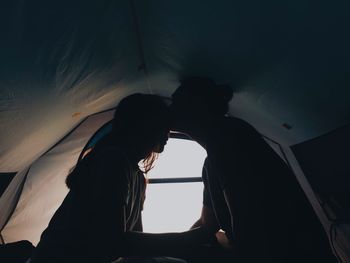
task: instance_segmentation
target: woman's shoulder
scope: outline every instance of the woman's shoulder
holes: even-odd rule
[[[94,158],[96,160],[111,160],[115,162],[119,162],[117,161],[123,162],[127,161],[128,163],[128,158],[126,154],[122,150],[115,146],[111,145],[106,146],[104,145],[102,146],[96,145],[92,152],[92,158]]]
[[[82,160],[80,164],[77,168],[84,168],[85,171],[90,174],[104,174],[100,178],[105,177],[109,174],[120,174],[119,177],[126,173],[132,169],[132,166],[126,154],[119,148],[112,145],[105,146],[96,145],[92,151]]]

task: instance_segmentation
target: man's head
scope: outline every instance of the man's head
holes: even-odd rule
[[[171,110],[175,118],[189,119],[201,116],[224,116],[228,112],[229,106],[229,102],[233,96],[233,89],[227,85],[218,85],[210,79],[201,77],[189,77],[180,81],[181,84],[178,88],[172,95],[172,99]]]

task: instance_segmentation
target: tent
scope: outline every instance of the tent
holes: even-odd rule
[[[110,110],[125,96],[135,92],[154,93],[168,98],[176,88],[182,76],[197,75],[210,77],[219,83],[228,83],[235,87],[235,96],[230,105],[230,113],[249,122],[260,131],[291,166],[330,239],[334,251],[343,262],[350,262],[350,233],[348,197],[350,169],[348,165],[350,105],[349,79],[350,37],[346,32],[350,23],[350,3],[346,1],[327,2],[306,0],[282,1],[273,0],[265,1],[252,0],[242,1],[223,0],[219,1],[104,0],[66,1],[19,0],[7,2],[1,9],[0,80],[0,175],[6,183],[0,201],[0,226],[2,243],[26,239],[36,243],[43,229],[66,193],[63,181],[68,169],[74,165],[89,138],[112,117]]]

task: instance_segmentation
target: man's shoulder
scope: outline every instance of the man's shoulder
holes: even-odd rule
[[[232,117],[230,116],[231,117],[226,117],[224,123],[224,130],[227,132],[233,134],[231,135],[246,136],[250,137],[252,136],[257,137],[261,137],[260,133],[254,128],[251,124],[244,120],[236,117]]]
[[[225,118],[227,123],[230,125],[237,126],[235,127],[240,127],[242,128],[255,130],[255,129],[251,124],[244,120],[237,117],[229,116]]]

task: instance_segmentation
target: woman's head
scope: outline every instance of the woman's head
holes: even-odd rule
[[[81,163],[76,166],[68,176],[66,180],[67,186],[71,189],[75,187],[82,189],[88,189],[91,183],[88,174],[88,166],[82,164],[83,162],[88,163],[91,159],[90,157],[94,155],[96,148],[102,148],[114,144],[119,147],[129,155],[131,161],[138,162],[143,159],[143,170],[147,173],[152,167],[153,163],[156,158],[158,153],[162,152],[167,141],[169,132],[169,111],[167,106],[161,97],[155,95],[139,94],[133,94],[121,100],[116,108],[114,118],[112,122],[112,132],[100,140],[91,152],[85,157]]]
[[[161,97],[154,95],[136,93],[122,99],[116,108],[113,121],[112,135],[121,140],[134,151],[138,152],[134,154],[141,154],[144,159],[145,170],[148,171],[155,158],[154,153],[158,153],[162,152],[167,141],[170,128],[169,114],[169,110],[165,102]]]

